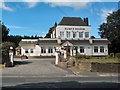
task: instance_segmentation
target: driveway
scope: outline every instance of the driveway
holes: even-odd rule
[[[6,68],[2,70],[2,76],[20,76],[20,77],[28,75],[26,76],[30,77],[28,76],[33,76],[48,77],[56,77],[65,76],[70,73],[69,72],[69,71],[63,69],[55,66],[53,63],[55,60],[55,58],[44,58],[42,59],[29,59],[27,60],[15,59],[15,61],[17,65],[15,65],[15,67]]]

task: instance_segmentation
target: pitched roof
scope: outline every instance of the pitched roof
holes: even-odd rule
[[[87,22],[86,24],[80,17],[63,17],[63,18],[59,24],[57,25],[63,25],[76,26],[87,26]]]
[[[38,43],[57,43],[57,40],[38,40]]]

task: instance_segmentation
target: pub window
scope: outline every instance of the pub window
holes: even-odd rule
[[[68,39],[69,37],[70,39],[70,32],[65,33],[68,35],[66,35]]]
[[[89,32],[85,32],[85,37],[88,38],[89,38]]]
[[[98,53],[98,46],[94,46],[94,52],[97,53]]]
[[[73,38],[76,38],[76,32],[73,32]]]
[[[28,49],[25,49],[25,53],[28,53]]]
[[[104,46],[100,46],[100,52],[103,53],[104,53]]]
[[[60,32],[60,37],[64,37],[64,32]]]
[[[46,53],[46,49],[43,47],[41,47],[41,53]]]
[[[53,53],[53,49],[51,47],[48,49],[48,53]]]
[[[80,47],[80,53],[84,53],[84,47]]]
[[[83,32],[79,32],[79,38],[83,38]]]
[[[30,52],[33,53],[33,49],[31,49]]]

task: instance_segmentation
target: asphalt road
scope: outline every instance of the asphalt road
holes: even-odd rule
[[[17,62],[15,67],[3,69],[2,72],[2,87],[5,88],[118,88],[118,77],[116,73],[98,73],[82,72],[78,75],[76,75],[70,71],[69,70],[57,67],[53,64],[51,63],[53,63],[55,59],[40,59],[22,60],[16,59]]]

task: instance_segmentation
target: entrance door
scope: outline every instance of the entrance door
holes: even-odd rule
[[[67,56],[70,56],[70,47],[66,47],[66,52]]]

